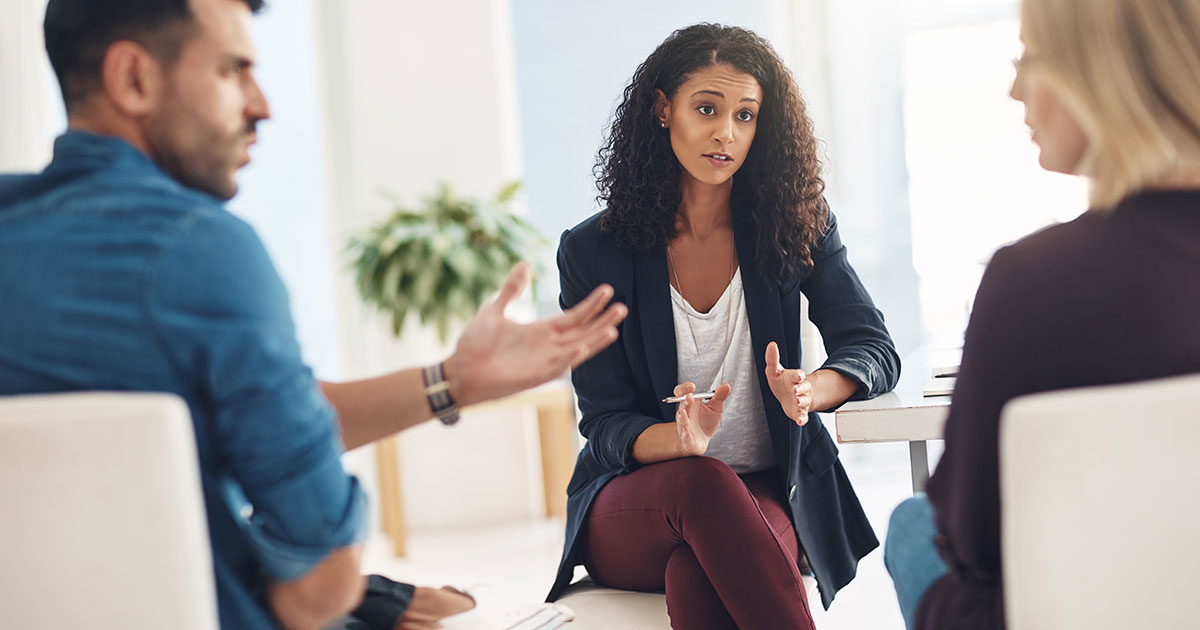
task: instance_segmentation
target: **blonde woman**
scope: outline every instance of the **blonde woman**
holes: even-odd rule
[[[996,253],[981,283],[966,336],[958,384],[946,430],[946,451],[924,497],[909,499],[892,514],[884,559],[893,577],[908,628],[1003,628],[998,451],[999,414],[1006,401],[1023,394],[1200,372],[1200,132],[1200,2],[1179,0],[1024,0],[1021,36],[1026,51],[1018,60],[1011,96],[1022,103],[1044,169],[1087,177],[1091,183],[1090,210],[1076,220],[1040,231]]]

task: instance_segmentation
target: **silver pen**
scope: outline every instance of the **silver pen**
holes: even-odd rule
[[[715,392],[710,391],[704,393],[692,394],[693,398],[698,401],[705,402],[711,399],[715,396]],[[673,396],[662,399],[662,403],[678,403],[686,400],[686,395],[682,396]]]

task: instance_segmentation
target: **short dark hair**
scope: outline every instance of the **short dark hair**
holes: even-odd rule
[[[143,45],[162,61],[169,63],[173,61],[186,40],[186,28],[193,19],[187,0],[49,0],[43,26],[46,50],[59,83],[67,110],[99,85],[102,63],[108,47],[116,41],[131,40]],[[255,14],[263,8],[265,0],[242,0]]]

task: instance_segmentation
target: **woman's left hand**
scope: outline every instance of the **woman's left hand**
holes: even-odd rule
[[[771,390],[786,415],[800,426],[805,426],[813,404],[813,388],[802,369],[785,369],[780,362],[780,355],[777,342],[770,342],[766,350],[766,376]]]

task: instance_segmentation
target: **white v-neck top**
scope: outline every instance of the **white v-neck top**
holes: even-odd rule
[[[694,382],[698,392],[712,391],[723,382],[729,382],[733,391],[725,403],[721,422],[709,445],[706,455],[725,461],[737,473],[755,472],[775,467],[775,462],[754,360],[741,276],[739,268],[715,305],[706,313],[697,312],[672,285],[670,289],[675,332],[678,382]]]

